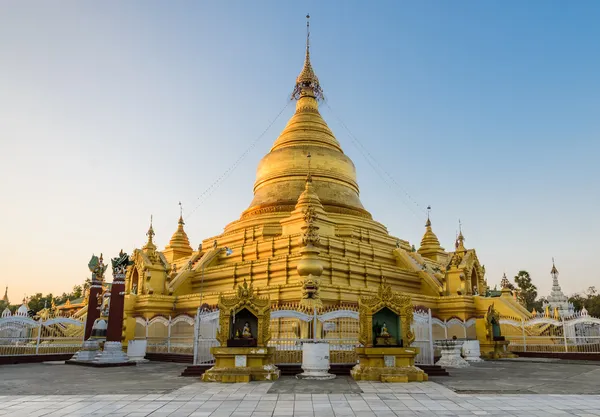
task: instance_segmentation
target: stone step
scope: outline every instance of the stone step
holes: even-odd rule
[[[442,367],[438,365],[416,365],[421,369],[429,376],[450,376],[448,372]]]
[[[186,367],[186,369],[182,372],[181,376],[184,377],[200,377],[206,370],[210,369],[213,365],[193,365]]]
[[[191,364],[193,361],[193,355],[182,354],[164,353],[146,353],[145,358],[151,361],[171,362],[180,363],[187,363]]]

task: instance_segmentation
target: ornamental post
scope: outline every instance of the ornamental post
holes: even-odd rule
[[[93,255],[87,266],[92,273],[90,288],[88,294],[87,315],[84,333],[84,340],[88,340],[91,336],[93,324],[100,316],[100,310],[102,291],[102,286],[104,277],[104,273],[108,265],[104,265],[102,253],[99,258],[97,256]]]
[[[121,251],[119,257],[112,259],[113,277],[113,282],[111,288],[111,292],[109,316],[106,341],[113,342],[121,342],[124,311],[125,279],[127,268],[130,264],[129,258],[127,254]]]

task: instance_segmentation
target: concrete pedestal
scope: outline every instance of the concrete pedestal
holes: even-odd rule
[[[468,340],[463,342],[462,349],[462,354],[464,358],[467,362],[482,362],[479,341],[477,340]]]
[[[296,375],[296,378],[301,379],[326,380],[335,378],[335,375],[328,373],[330,366],[329,351],[330,345],[326,342],[304,342],[302,345],[302,368],[304,372],[301,374]]]
[[[435,364],[444,368],[461,368],[470,367],[469,363],[462,358],[461,354],[461,350],[462,342],[454,341],[447,341],[444,343],[440,343],[439,345],[441,349],[441,358]]]
[[[508,350],[509,341],[503,340],[505,341],[492,341],[480,342],[480,346],[481,356],[485,359],[513,358],[516,358],[517,356]]]
[[[352,377],[356,380],[376,381],[385,382],[422,382],[428,380],[428,375],[422,370],[414,365],[415,358],[419,352],[419,348],[381,347],[372,347],[370,348],[356,348],[359,362],[351,371]]]
[[[124,364],[129,362],[127,355],[123,351],[121,342],[108,341],[105,342],[103,350],[95,357],[94,363],[99,364]]]
[[[147,340],[132,340],[128,342],[127,351],[127,356],[130,361],[141,362],[145,362],[149,361],[145,358],[145,356],[147,345]]]
[[[216,362],[214,366],[206,371],[202,376],[202,381],[209,382],[216,382],[231,383],[257,381],[272,381],[278,379],[280,375],[280,371],[273,363],[273,356],[275,348],[259,347],[212,347],[211,352],[215,358]]]
[[[84,341],[82,346],[81,350],[80,350],[74,354],[70,361],[89,362],[93,361],[96,357],[101,351],[100,348],[100,344],[98,340],[91,339]]]

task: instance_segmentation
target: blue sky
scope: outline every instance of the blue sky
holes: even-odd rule
[[[328,99],[321,112],[356,165],[363,205],[395,235],[418,245],[424,230],[424,207],[431,204],[433,226],[444,247],[451,249],[460,217],[467,246],[476,248],[492,286],[499,282],[504,270],[510,278],[520,269],[529,270],[542,295],[549,293],[551,258],[555,256],[563,289],[569,294],[600,283],[600,263],[596,248],[600,227],[597,219],[600,142],[600,2],[518,1],[263,2],[69,1],[60,2],[4,1],[0,7],[0,232],[1,285],[8,285],[13,301],[35,291],[62,293],[85,279],[90,254],[104,252],[107,257],[142,246],[152,213],[159,247],[165,246],[176,227],[179,200],[188,214],[186,228],[193,245],[218,233],[250,204],[255,168],[294,111],[291,103],[235,170],[205,200],[197,198],[230,167],[285,106],[304,57],[305,14],[310,11],[312,61]],[[370,165],[351,139],[352,133],[375,159]],[[390,174],[396,182],[374,170],[372,164]]]

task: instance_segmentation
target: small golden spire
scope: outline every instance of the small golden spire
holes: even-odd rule
[[[180,217],[178,223],[179,224],[183,226],[185,224],[183,218],[183,213],[182,204],[180,200],[179,204],[180,208]]]
[[[307,154],[307,160],[308,170],[306,182],[308,183],[312,183],[311,166],[311,154],[309,151]]]
[[[304,66],[296,81],[296,84],[292,93],[291,98],[297,100],[304,94],[311,95],[318,100],[324,98],[322,89],[319,83],[319,81],[312,67],[310,60],[310,25],[309,21],[310,17],[308,13],[306,17],[307,23],[306,52]]]
[[[427,227],[431,227],[430,214],[431,208],[430,204],[427,208],[427,221],[425,226]]]
[[[151,215],[150,227],[146,235],[148,236],[148,243],[153,243],[153,237],[155,234],[155,233],[153,229],[153,216]]]
[[[459,232],[455,243],[455,247],[457,251],[466,251],[464,244],[465,239],[462,233],[462,224],[459,218]]]
[[[153,216],[151,215],[150,227],[149,228],[147,233],[146,234],[148,238],[148,240],[146,244],[143,248],[143,249],[148,250],[155,250],[156,248],[155,244],[153,242],[153,238],[155,234],[154,230],[153,229]]]

